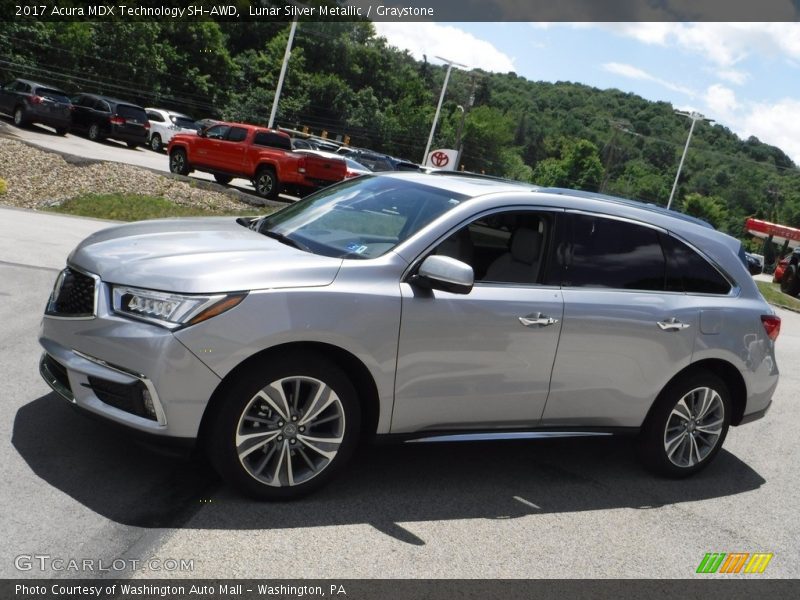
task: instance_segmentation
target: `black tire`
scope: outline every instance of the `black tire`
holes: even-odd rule
[[[798,276],[798,266],[793,264],[786,267],[782,277],[780,285],[781,291],[791,296],[797,296],[800,291],[800,279]]]
[[[169,167],[171,172],[180,175],[188,175],[191,170],[187,159],[185,150],[178,148],[172,151],[169,158]]]
[[[658,397],[641,431],[639,441],[641,459],[648,468],[657,474],[673,478],[682,478],[695,474],[713,461],[723,444],[729,428],[732,411],[729,390],[722,379],[708,371],[694,371],[670,384]],[[709,409],[703,417],[696,418],[697,413],[702,409],[704,396],[709,400]],[[678,405],[682,402],[689,411],[685,418],[681,415],[687,411]],[[709,432],[720,430],[715,437]],[[706,390],[711,392],[705,396]]]
[[[88,130],[88,136],[89,140],[97,142],[103,141],[104,137],[102,134],[102,131],[98,123],[92,123]]]
[[[226,481],[245,494],[261,500],[287,500],[303,496],[328,483],[345,465],[357,445],[361,426],[358,396],[352,384],[342,370],[322,356],[305,353],[288,355],[255,365],[228,388],[224,397],[224,402],[214,416],[204,443],[211,462]],[[323,393],[318,403],[312,404],[321,385],[327,386],[331,393]]]
[[[64,127],[60,127],[62,128],[56,128],[55,130],[58,136],[65,136],[69,131],[69,129]]]
[[[276,199],[280,190],[280,184],[273,168],[269,167],[263,167],[258,170],[254,179],[253,184],[256,190],[257,194],[267,199]]]
[[[127,146],[131,149],[135,149],[140,145],[136,142],[127,142]]]
[[[150,149],[156,152],[161,152],[163,148],[162,139],[158,133],[152,135],[149,144]]]
[[[216,182],[222,185],[226,185],[232,181],[233,177],[225,175],[218,174],[214,174],[214,179],[215,177]]]
[[[13,117],[13,121],[16,126],[21,128],[27,126],[27,117],[23,106],[18,106],[14,108]]]

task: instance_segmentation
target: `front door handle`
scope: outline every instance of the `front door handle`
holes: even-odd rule
[[[669,331],[677,331],[686,329],[690,327],[690,324],[681,322],[676,318],[674,317],[665,321],[658,321],[657,324],[662,330]]]
[[[558,323],[558,319],[550,317],[541,313],[535,313],[522,317],[518,317],[519,322],[527,327],[531,327],[535,326],[542,327],[552,325]]]

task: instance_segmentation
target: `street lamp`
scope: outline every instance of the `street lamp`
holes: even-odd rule
[[[291,54],[291,50],[298,21],[296,16],[292,21],[284,56],[274,98],[268,125],[269,128],[273,128],[274,122],[283,85],[288,64]]]
[[[676,111],[675,113],[679,115],[689,117],[692,121],[689,133],[687,139],[679,165],[667,205],[667,209],[670,209],[675,193],[682,168],[689,146],[695,125],[698,120],[703,120],[710,123],[714,121],[705,117],[701,114],[695,111],[689,112]]]
[[[464,67],[468,66],[437,56],[435,57],[448,64],[446,74],[439,99],[429,136],[422,161],[422,165],[426,165],[428,154],[430,150],[444,98],[451,71],[454,65]]]

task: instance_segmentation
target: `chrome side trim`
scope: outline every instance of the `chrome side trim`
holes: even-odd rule
[[[118,373],[137,379],[145,386],[151,398],[156,414],[157,421],[159,425],[166,426],[167,422],[166,415],[159,397],[153,384],[145,375],[134,372],[115,365],[112,365],[102,360],[83,353],[72,348],[74,354],[84,359],[97,365]]]
[[[612,433],[602,432],[560,431],[547,432],[541,431],[534,431],[530,432],[510,432],[500,433],[488,432],[476,433],[442,434],[427,436],[420,434],[422,437],[407,440],[408,443],[433,442],[485,441],[527,439],[541,439],[575,437],[584,437],[607,436],[613,435]]]
[[[40,374],[44,380],[51,388],[54,391],[66,400],[74,404],[76,403],[75,397],[69,389],[62,385],[52,373],[46,363],[47,354],[46,352],[42,354],[39,363],[39,370]]]

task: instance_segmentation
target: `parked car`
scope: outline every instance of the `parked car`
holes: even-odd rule
[[[343,179],[346,172],[345,163],[339,158],[331,159],[314,155],[293,153],[290,137],[284,132],[246,124],[221,122],[201,131],[197,135],[177,134],[170,141],[168,148],[170,171],[177,174],[186,175],[195,170],[211,173],[220,184],[228,184],[235,176],[251,180],[258,194],[266,198],[275,198],[283,190],[302,195]]]
[[[105,139],[111,139],[124,142],[131,148],[147,145],[148,135],[150,127],[144,108],[128,102],[107,96],[86,93],[82,93],[72,99],[74,108],[72,129],[77,132],[85,133],[90,140],[99,142]]]
[[[800,293],[800,277],[797,272],[800,270],[800,246],[778,262],[773,277],[773,282],[780,283],[781,291],[792,296],[798,296]]]
[[[459,439],[466,433],[495,438],[517,438],[532,432],[582,431],[636,434],[644,463],[658,473],[683,478],[705,468],[719,452],[730,426],[748,423],[765,415],[779,378],[774,349],[782,321],[762,297],[740,258],[741,242],[676,213],[637,203],[541,192],[524,185],[457,176],[395,173],[360,177],[336,184],[267,217],[162,220],[122,225],[94,233],[76,247],[56,282],[41,325],[41,373],[50,386],[74,405],[154,439],[205,448],[217,470],[238,489],[261,499],[286,499],[314,490],[339,473],[361,439],[375,435],[404,440]]]
[[[763,263],[758,256],[748,252],[744,254],[746,259],[748,269],[751,275],[759,274],[763,272]]]
[[[147,142],[150,148],[156,152],[161,152],[164,147],[176,133],[181,133],[196,134],[198,130],[198,124],[190,117],[184,114],[164,109],[154,108],[144,108],[150,125]]]
[[[66,93],[55,87],[24,79],[16,79],[0,88],[0,112],[10,115],[17,127],[22,127],[27,124],[34,123],[42,124],[54,128],[58,135],[64,135],[69,131],[72,120],[72,104]]]
[[[375,172],[382,171],[411,171],[420,172],[420,166],[415,163],[370,150],[348,147],[341,147],[336,153],[356,161]]]
[[[345,162],[346,168],[345,179],[353,178],[358,176],[373,173],[370,169],[354,160],[334,153],[319,150],[309,149],[299,149],[295,148],[295,152],[302,153],[312,154],[326,158],[342,160]]]

